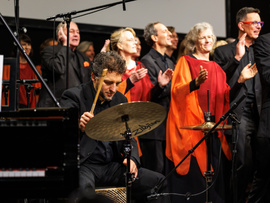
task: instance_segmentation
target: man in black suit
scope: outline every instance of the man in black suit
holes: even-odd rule
[[[263,96],[262,101],[262,110],[260,115],[260,119],[257,142],[256,147],[256,171],[254,176],[252,185],[250,193],[248,198],[248,202],[270,202],[269,187],[270,189],[270,175],[269,171],[270,165],[270,107],[270,33],[258,37],[255,41],[254,48],[254,52],[255,60],[262,83]]]
[[[47,84],[50,89],[56,98],[59,103],[61,95],[65,89],[67,89],[66,79],[67,71],[66,61],[67,43],[67,33],[66,24],[60,23],[57,28],[56,31],[58,38],[59,44],[56,46],[51,46],[47,47],[42,51],[41,60],[41,66],[42,74],[43,78],[47,79]],[[79,44],[80,40],[80,35],[78,27],[75,22],[70,22],[69,38],[69,66],[68,73],[69,71],[68,87],[73,87],[90,80],[90,62],[89,58],[82,53],[76,50],[76,49]],[[50,96],[45,88],[41,88],[41,90],[39,98],[38,107],[52,107],[56,105]]]
[[[155,86],[158,82],[158,76],[165,72],[168,69],[174,70],[174,64],[168,57],[165,53],[168,46],[172,44],[171,39],[172,34],[168,31],[167,27],[159,22],[155,22],[147,25],[144,30],[144,37],[146,42],[152,49],[140,60],[145,66],[148,70],[148,73],[151,81]],[[158,127],[149,133],[146,134],[139,137],[142,154],[141,158],[142,166],[149,169],[165,174],[165,169],[164,171],[166,156],[165,157],[166,135],[166,118],[165,121]],[[151,95],[151,101],[161,104],[168,112],[169,108],[170,99],[170,95],[171,81],[164,87],[159,87],[159,91],[152,91],[156,95]]]
[[[231,95],[231,105],[238,101],[246,92],[247,97],[241,102],[235,110],[237,116],[241,123],[238,126],[238,140],[236,144],[237,148],[237,172],[236,170],[237,178],[237,190],[238,201],[245,201],[245,193],[248,183],[252,180],[254,164],[253,162],[254,156],[254,144],[256,139],[258,127],[259,116],[261,108],[261,96],[262,98],[260,78],[258,73],[253,79],[248,80],[244,83],[240,84],[237,83],[242,69],[248,64],[254,64],[254,55],[253,48],[254,40],[258,37],[263,24],[259,15],[260,11],[257,9],[250,7],[244,7],[237,12],[236,21],[239,29],[238,38],[235,42],[216,48],[214,54],[214,61],[220,65],[226,73],[227,77],[227,82],[231,88],[236,84],[239,86],[239,90],[236,95]]]
[[[93,191],[96,186],[125,186],[125,175],[127,160],[122,156],[123,145],[124,141],[100,141],[92,139],[85,134],[85,127],[89,120],[102,111],[116,105],[127,102],[126,97],[117,91],[118,86],[122,80],[122,75],[126,70],[126,65],[124,60],[115,52],[105,52],[97,55],[93,63],[93,71],[91,75],[91,81],[69,89],[63,92],[60,103],[63,107],[75,108],[79,109],[80,117],[79,127],[82,133],[82,137],[80,143],[80,173],[79,177],[81,189],[89,189]],[[140,162],[138,152],[138,148],[136,140],[133,137],[131,141],[132,147],[130,165],[130,172],[134,174],[134,181],[132,184],[132,197],[139,202],[146,202],[146,195],[150,195],[152,190],[164,177],[163,175],[140,167]],[[108,69],[107,73],[102,84],[101,89],[93,114],[90,111],[99,85],[100,77],[104,68]],[[160,192],[164,191],[163,189],[167,187],[165,182]],[[158,199],[162,202],[167,202],[167,199]]]

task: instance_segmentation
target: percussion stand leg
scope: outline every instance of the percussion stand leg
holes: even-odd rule
[[[131,148],[131,132],[128,126],[127,122],[129,119],[127,115],[126,116],[122,116],[122,121],[125,122],[126,128],[126,132],[125,130],[124,136],[126,141],[124,145],[124,152],[125,156],[127,159],[126,176],[126,195],[127,203],[130,203],[131,201],[131,189],[133,177],[134,174],[130,172],[130,166]]]
[[[209,188],[210,184],[211,186],[212,181],[213,171],[211,171],[211,167],[212,151],[212,139],[213,133],[212,133],[206,138],[207,158],[207,171],[203,174],[205,174],[206,186],[206,201],[204,202],[209,203],[211,203],[210,199]]]

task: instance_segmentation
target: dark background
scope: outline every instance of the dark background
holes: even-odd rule
[[[261,18],[265,23],[262,29],[261,34],[270,32],[270,17],[269,13],[270,9],[270,0],[226,0],[226,37],[232,37],[236,38],[238,33],[237,27],[235,22],[235,18],[237,11],[241,8],[246,6],[250,6],[261,10]],[[19,26],[27,28],[27,34],[31,37],[34,54],[32,58],[33,63],[36,65],[40,64],[40,60],[39,47],[44,40],[48,38],[53,37],[53,31],[54,24],[52,21],[40,20],[29,19],[19,18]],[[102,26],[98,25],[82,24],[78,24],[80,30],[81,36],[81,41],[87,40],[89,41],[93,41],[96,54],[100,51],[106,39],[109,39],[111,33],[120,27]],[[6,57],[10,57],[13,49],[14,49],[13,41],[11,35],[1,21],[0,24],[0,30],[1,35],[0,40],[0,54],[2,54]],[[143,30],[139,29],[134,29],[141,41],[142,47],[141,56],[145,55],[150,49],[146,44],[143,38]],[[4,17],[7,23],[10,27],[12,31],[15,31],[15,18],[11,17]],[[180,43],[184,37],[186,33],[178,33]],[[177,50],[174,54],[175,57],[177,57]],[[145,24],[150,23],[146,20]],[[56,25],[60,22],[57,20]]]

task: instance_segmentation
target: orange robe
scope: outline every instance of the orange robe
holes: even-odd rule
[[[31,67],[28,63],[20,63],[20,79],[35,79],[37,78]],[[27,103],[27,99],[25,87],[24,85],[20,85],[19,89],[20,93],[20,98],[19,103],[25,105],[26,107]],[[10,80],[10,66],[8,65],[4,65],[3,68],[3,80]],[[31,89],[30,94],[30,108],[36,108],[36,100],[34,92],[34,89]],[[40,87],[40,83],[32,83],[32,84],[35,88],[36,89]],[[5,102],[4,93],[2,93],[2,104],[0,105],[5,105]],[[8,106],[9,104],[9,99],[7,104]]]
[[[151,82],[151,81],[148,74],[143,78],[134,84],[134,88],[133,86],[129,91],[126,92],[127,85],[126,81],[130,76],[132,71],[140,69],[144,67],[142,63],[138,61],[136,61],[137,66],[133,69],[128,70],[123,74],[122,78],[123,82],[119,85],[118,91],[125,95],[128,101],[128,102],[141,101],[150,101],[151,97],[151,90],[154,86]],[[138,140],[138,138],[136,137],[134,138],[137,140],[139,152],[139,156],[143,155],[142,154]]]
[[[219,65],[212,61],[197,60],[187,55],[180,58],[175,68],[171,86],[171,101],[167,120],[166,145],[166,156],[173,162],[175,166],[179,164],[182,159],[187,155],[189,150],[193,148],[203,137],[204,133],[200,131],[195,131],[183,129],[179,129],[183,126],[198,125],[204,123],[204,111],[207,111],[206,107],[207,101],[207,89],[209,89],[210,110],[211,115],[215,115],[215,122],[219,121],[220,117],[229,109],[229,92],[230,88],[226,82],[226,75]],[[202,176],[207,169],[206,160],[206,145],[204,140],[192,154],[196,159],[202,174]],[[200,69],[201,64],[208,72],[208,79],[202,84],[201,84],[199,89],[190,92],[190,82],[197,77]],[[189,156],[177,169],[177,173],[181,175],[185,175],[189,172],[191,156]],[[225,155],[230,161],[231,158],[231,153],[225,137],[223,136],[222,148]]]

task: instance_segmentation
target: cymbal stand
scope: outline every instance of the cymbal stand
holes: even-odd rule
[[[130,171],[130,166],[131,148],[132,150],[131,143],[131,132],[129,127],[128,126],[127,122],[129,119],[128,115],[124,115],[123,117],[122,115],[122,121],[125,122],[126,128],[126,130],[124,134],[122,135],[125,137],[124,150],[125,158],[127,158],[126,176],[126,195],[127,203],[130,203],[131,201],[131,189],[133,177],[133,175]]]
[[[205,140],[206,145],[207,163],[207,169],[204,174],[205,175],[206,187],[206,201],[204,202],[208,203],[212,201],[210,201],[209,186],[210,186],[212,182],[213,172],[211,169],[212,157],[212,152],[213,140],[212,135],[208,136],[207,136]],[[208,122],[212,122],[211,117],[211,112],[205,112],[205,121]],[[207,132],[204,133],[207,134]],[[212,132],[211,134],[213,134]],[[212,118],[213,119],[213,116]]]

